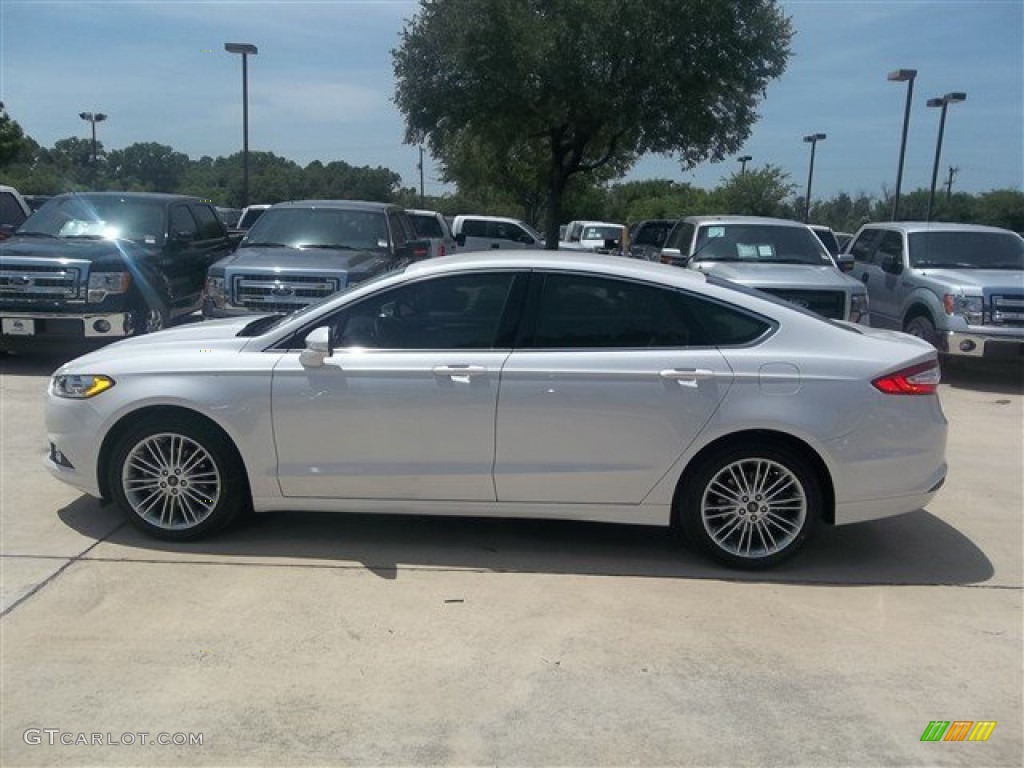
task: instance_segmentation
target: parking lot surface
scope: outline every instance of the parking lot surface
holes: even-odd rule
[[[1024,407],[1019,369],[951,367],[940,394],[950,425],[949,480],[928,508],[901,517],[820,532],[796,560],[772,571],[742,574],[712,565],[658,529],[564,523],[304,514],[264,514],[201,544],[168,544],[144,538],[109,507],[51,479],[41,465],[43,390],[60,357],[3,358],[0,518],[2,715],[0,765],[26,765],[807,765],[1020,765],[1022,756],[1022,644]],[[924,730],[933,721],[996,721],[986,742],[921,742]]]

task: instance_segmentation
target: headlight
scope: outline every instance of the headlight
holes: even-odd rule
[[[943,298],[944,308],[947,315],[961,315],[968,323],[977,325],[983,323],[983,298],[957,295],[945,294]]]
[[[206,280],[204,291],[204,299],[210,301],[216,308],[223,308],[226,300],[225,282],[225,278],[221,276],[208,276]]]
[[[68,375],[58,375],[52,377],[50,391],[54,396],[71,399],[87,399],[95,396],[113,387],[115,382],[112,378],[104,375],[90,375],[86,374]]]
[[[128,291],[131,284],[131,275],[127,272],[95,272],[90,274],[88,285],[88,300],[91,304],[100,302],[109,294],[122,294]]]
[[[869,310],[869,303],[867,294],[854,294],[851,298],[850,322],[858,323],[867,317]]]

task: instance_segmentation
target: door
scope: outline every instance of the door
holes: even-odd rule
[[[500,502],[640,503],[709,421],[730,386],[733,373],[699,321],[704,300],[673,290],[624,280],[567,273],[552,273],[535,278],[526,323],[532,327],[503,367],[497,419],[498,439],[495,460],[495,488]]]
[[[436,277],[386,289],[338,312],[328,323],[335,348],[322,367],[304,367],[297,353],[285,355],[275,370],[273,385],[273,419],[278,455],[278,475],[283,495],[301,497],[494,501],[492,474],[499,375],[510,350],[501,346],[507,322],[514,322],[516,311],[508,300],[515,276],[511,271]]]
[[[189,206],[184,203],[172,205],[169,212],[169,221],[167,239],[160,260],[162,270],[168,282],[171,296],[169,310],[189,308],[195,304],[202,289],[202,284],[198,282],[196,273],[202,271],[205,280],[205,261],[199,257],[199,226]]]
[[[862,280],[868,289],[872,326],[902,330],[901,306],[907,290],[904,283],[905,262],[902,233],[894,230],[882,230],[875,241],[877,245],[866,261],[858,261],[858,252],[854,250],[855,262],[855,276]],[[903,265],[904,269],[896,273],[892,270],[891,264]]]

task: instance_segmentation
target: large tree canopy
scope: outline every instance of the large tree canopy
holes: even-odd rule
[[[756,106],[768,82],[781,75],[788,60],[792,26],[773,0],[423,0],[419,13],[405,27],[394,55],[396,103],[406,118],[406,140],[413,144],[426,140],[451,176],[468,145],[496,156],[495,168],[521,165],[523,158],[535,158],[531,176],[546,186],[548,247],[556,247],[562,197],[570,177],[610,165],[621,174],[643,153],[675,154],[685,168],[706,160],[719,160],[740,149],[756,117]]]

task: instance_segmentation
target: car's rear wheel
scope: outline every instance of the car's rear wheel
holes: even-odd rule
[[[136,527],[157,538],[172,540],[190,540],[209,534],[228,524],[244,506],[248,495],[243,465],[230,441],[214,427],[198,421],[162,419],[141,422],[122,436],[114,447],[107,469],[107,479],[114,500]]]
[[[689,540],[710,556],[731,566],[751,569],[773,565],[792,556],[802,547],[821,517],[822,497],[820,481],[806,461],[795,452],[785,447],[764,443],[732,447],[708,457],[685,482],[680,502],[680,522]]]
[[[928,342],[937,349],[939,345],[939,337],[934,325],[931,320],[927,317],[919,315],[910,319],[904,326],[904,332],[922,339]]]

